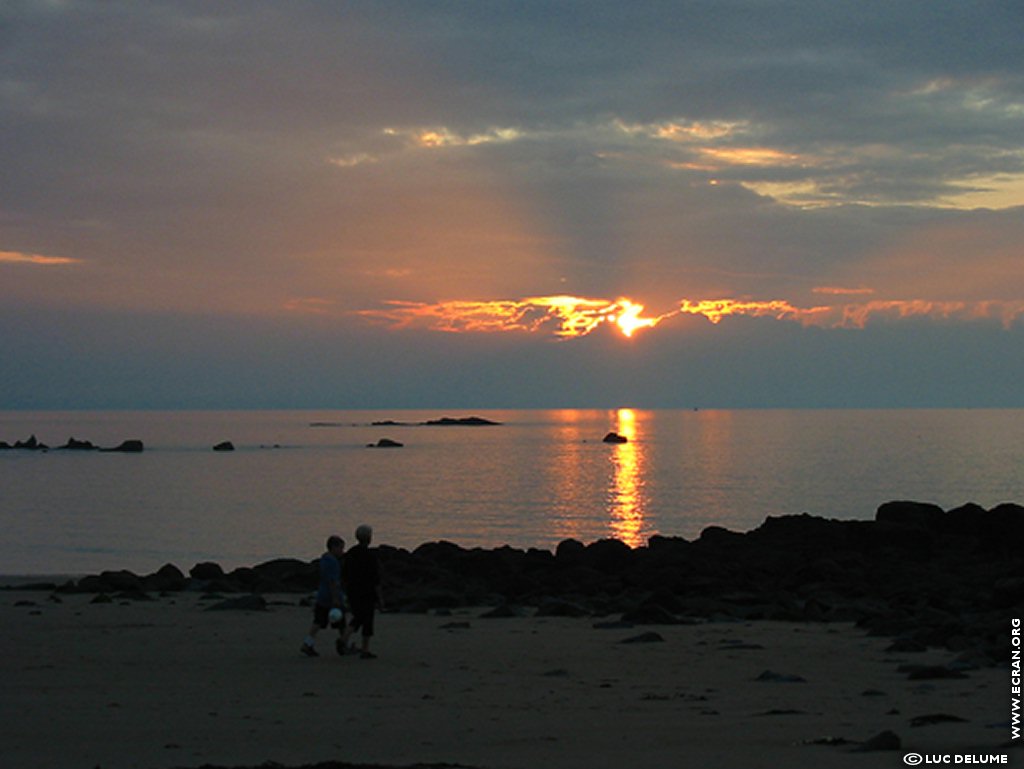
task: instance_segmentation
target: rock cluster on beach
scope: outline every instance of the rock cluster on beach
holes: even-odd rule
[[[71,436],[65,444],[54,448],[54,450],[87,451],[130,453],[141,453],[144,449],[143,441],[136,439],[126,440],[114,447],[105,448],[98,446],[87,440],[79,440]],[[47,451],[51,450],[50,446],[38,440],[34,434],[27,439],[17,441],[12,445],[0,440],[0,450],[14,450]]]
[[[543,615],[614,617],[626,626],[692,622],[696,618],[855,622],[871,634],[894,637],[893,650],[910,652],[936,646],[956,653],[962,666],[991,664],[1006,658],[1006,622],[1024,609],[1024,565],[1019,544],[1024,540],[1024,507],[1009,503],[987,510],[971,503],[947,512],[932,504],[890,501],[879,508],[874,520],[833,520],[804,514],[767,518],[759,528],[743,534],[709,526],[695,541],[655,535],[646,547],[632,548],[613,538],[589,543],[565,540],[554,551],[511,548],[467,549],[449,542],[429,542],[411,551],[387,546],[378,547],[390,609],[414,611],[485,605],[498,607],[492,616],[514,615],[527,610]],[[144,596],[149,593],[194,590],[256,594],[312,591],[318,582],[316,561],[282,559],[226,572],[216,563],[197,563],[187,574],[170,564],[147,576],[112,570],[60,586],[57,590]]]

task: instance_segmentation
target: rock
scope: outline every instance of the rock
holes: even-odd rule
[[[735,651],[740,650],[744,651],[755,650],[762,650],[765,648],[762,644],[739,641],[722,641],[719,647],[717,647],[719,651]]]
[[[664,642],[665,640],[659,633],[651,631],[634,636],[629,637],[620,641],[619,643],[626,644],[653,643]]]
[[[219,564],[210,562],[203,562],[197,564],[190,569],[189,573],[192,578],[204,581],[218,579],[222,579],[226,576],[222,568]]]
[[[267,602],[262,596],[256,595],[247,595],[231,599],[227,599],[206,608],[205,611],[218,611],[229,610],[252,611],[267,611]]]
[[[580,541],[573,539],[562,540],[556,547],[555,554],[556,561],[567,564],[572,563],[577,563],[581,561],[586,549],[585,545]]]
[[[803,740],[798,744],[802,745],[842,746],[850,744],[851,741],[842,737],[826,736],[824,737]]]
[[[619,433],[613,431],[607,433],[602,440],[602,442],[612,444],[623,444],[628,443],[628,438],[619,434]]]
[[[105,571],[100,574],[99,578],[106,587],[107,591],[141,591],[143,588],[143,582],[141,578],[130,571],[124,570],[118,571]]]
[[[403,443],[386,438],[380,438],[376,444],[368,444],[367,447],[372,448],[399,448],[404,447]]]
[[[584,563],[592,568],[605,573],[616,573],[627,567],[633,559],[634,551],[626,544],[618,539],[606,538],[594,542],[585,547],[583,559]]]
[[[154,600],[153,597],[143,590],[139,589],[120,590],[116,595],[115,598],[124,601],[149,602]]]
[[[235,447],[231,441],[223,441],[213,446],[212,450],[218,452],[230,452],[235,450]]]
[[[159,592],[170,591],[179,591],[184,590],[187,585],[187,579],[183,573],[177,567],[172,564],[166,564],[156,572],[142,578],[142,582],[145,589]]]
[[[144,449],[144,445],[142,441],[137,439],[130,439],[124,441],[116,447],[112,448],[104,448],[99,451],[106,452],[135,453],[141,453]]]
[[[673,614],[660,606],[654,606],[648,605],[623,613],[620,621],[636,625],[672,625],[681,624],[680,620]]]
[[[917,653],[926,651],[927,647],[925,644],[911,638],[898,638],[886,648],[885,652],[898,653]]]
[[[787,674],[779,673],[769,670],[765,670],[753,680],[761,682],[786,683],[806,683],[806,679],[801,676],[794,674]]]
[[[502,604],[495,608],[480,615],[479,618],[484,619],[507,618],[512,618],[521,616],[520,612],[507,604]]]
[[[502,423],[475,416],[460,418],[443,417],[439,419],[425,421],[421,424],[425,426],[495,426]]]
[[[570,601],[555,599],[545,599],[537,609],[536,616],[541,617],[580,617],[589,616],[590,612],[584,607],[576,603]]]
[[[936,504],[907,501],[891,501],[881,505],[876,512],[875,521],[882,523],[887,523],[924,528],[932,528],[941,524],[945,516],[943,509]]]
[[[870,738],[857,747],[853,748],[851,752],[894,751],[901,749],[902,745],[900,737],[890,730],[886,730]]]
[[[918,727],[942,723],[949,723],[958,722],[965,723],[969,720],[960,717],[941,713],[918,716],[910,720],[910,727]]]
[[[958,679],[969,678],[965,673],[945,667],[939,666],[921,666],[915,665],[904,668],[905,672],[908,672],[908,680],[929,680]]]
[[[88,440],[83,441],[77,440],[73,437],[69,437],[68,441],[62,446],[57,448],[61,450],[98,450],[98,447]]]
[[[229,576],[245,585],[254,592],[270,593],[275,592],[310,591],[316,588],[319,580],[319,569],[317,561],[305,561],[288,558],[278,558],[258,565],[246,571],[239,569],[232,572]]]
[[[24,441],[17,441],[14,445],[13,449],[34,450],[40,450],[44,451],[48,449],[48,445],[39,442],[33,433],[29,438]]]

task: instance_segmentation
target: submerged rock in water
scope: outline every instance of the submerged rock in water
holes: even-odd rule
[[[426,426],[492,426],[499,425],[502,423],[475,416],[459,418],[443,417],[439,419],[423,422],[422,424]]]
[[[100,449],[105,452],[136,453],[141,453],[144,449],[144,445],[141,440],[133,439],[126,440],[116,447]]]
[[[98,447],[94,445],[91,441],[85,440],[78,440],[70,436],[66,444],[58,448],[62,450],[98,450]]]
[[[49,448],[46,444],[39,442],[34,434],[24,441],[17,441],[13,447],[14,449],[33,450],[46,450]]]

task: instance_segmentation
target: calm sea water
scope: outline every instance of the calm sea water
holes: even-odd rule
[[[748,531],[769,515],[805,512],[835,518],[870,518],[879,504],[892,498],[931,501],[948,508],[972,500],[984,506],[1024,499],[1024,411],[658,411],[600,410],[434,412],[0,412],[0,439],[10,443],[34,435],[54,447],[73,437],[109,447],[134,437],[146,443],[144,454],[0,451],[0,574],[80,573],[120,567],[147,573],[170,561],[184,569],[201,560],[215,560],[228,568],[283,556],[313,558],[330,532],[348,537],[359,522],[373,523],[379,542],[410,548],[426,541],[445,539],[467,546],[552,547],[569,536],[587,542],[611,535],[638,546],[654,533],[692,538],[710,524]],[[463,417],[473,414],[504,423],[496,427],[371,426],[386,419],[415,423],[444,416]],[[368,449],[365,445],[385,437],[405,443],[402,449]],[[612,429],[629,438],[627,444],[609,445],[600,441]],[[237,451],[217,454],[211,446],[228,439]]]

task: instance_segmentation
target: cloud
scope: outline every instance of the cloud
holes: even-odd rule
[[[625,298],[613,300],[567,296],[547,296],[513,300],[421,302],[389,301],[384,308],[356,311],[356,315],[398,330],[421,329],[446,332],[483,334],[517,332],[571,339],[586,337],[607,323],[629,338],[638,330],[656,327],[666,319],[681,315],[701,316],[715,325],[730,317],[765,318],[824,328],[864,329],[871,323],[916,319],[935,321],[973,321],[996,320],[1009,329],[1024,316],[1024,302],[986,301],[875,300],[867,302],[799,307],[786,300],[681,299],[677,309],[655,316],[643,316],[644,306]],[[822,293],[837,295],[864,293],[864,289],[825,289]]]
[[[40,266],[60,266],[78,264],[84,260],[69,257],[51,256],[29,253],[6,251],[0,251],[0,263],[17,264],[24,264]]]
[[[667,316],[646,317],[642,315],[644,307],[627,299],[609,300],[585,298],[564,295],[507,300],[483,301],[447,301],[433,304],[391,301],[386,308],[360,311],[356,314],[368,319],[384,322],[394,328],[426,328],[431,330],[460,333],[524,332],[545,334],[564,339],[586,336],[605,324],[615,325],[627,338],[639,329],[654,327]]]
[[[1019,325],[1024,198],[1024,77],[1020,11],[1012,4],[960,2],[838,4],[829,0],[670,2],[377,3],[366,0],[297,6],[265,0],[196,4],[26,0],[0,10],[0,238],[39,253],[9,251],[1,259],[0,304],[26,310],[79,307],[286,320],[300,325],[353,324],[348,310],[367,307],[359,333],[435,345],[496,344],[496,336],[456,334],[469,328],[517,329],[500,337],[505,346],[590,331],[580,344],[557,345],[562,355],[610,338],[624,316],[647,347],[700,330],[717,339],[740,326],[768,348],[780,328],[796,337],[826,328],[864,328],[861,341],[923,325],[961,341],[971,337],[962,327]],[[949,360],[973,354],[950,343]],[[577,304],[536,301],[575,296]]]
[[[400,137],[413,147],[431,149],[451,147],[473,147],[482,145],[512,142],[522,137],[522,132],[514,127],[492,128],[480,133],[468,135],[461,135],[444,126],[416,128],[383,128],[384,135]]]

